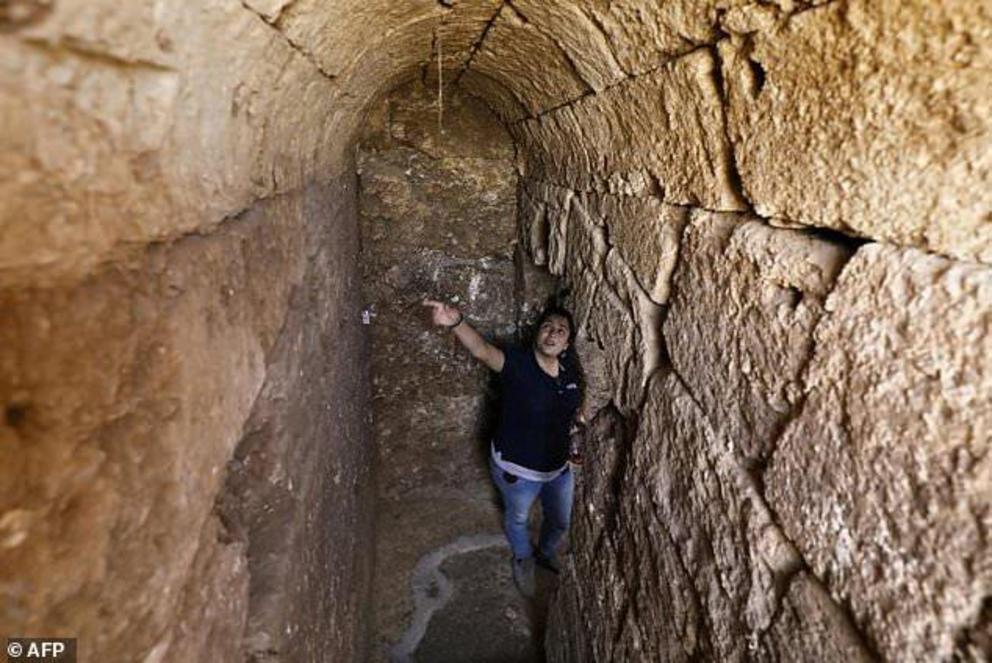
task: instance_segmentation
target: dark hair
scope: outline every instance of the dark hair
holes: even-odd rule
[[[558,317],[565,319],[568,323],[569,331],[567,342],[571,344],[576,332],[574,320],[570,311],[556,304],[551,304],[544,309],[537,321],[535,325],[535,333],[549,318]]]

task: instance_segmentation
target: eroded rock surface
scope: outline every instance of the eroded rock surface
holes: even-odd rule
[[[95,660],[198,658],[239,659],[251,652],[244,640],[267,630],[266,650],[291,657],[320,649],[348,658],[362,653],[359,606],[364,600],[370,570],[353,556],[370,545],[368,477],[371,458],[362,441],[366,395],[363,372],[319,370],[362,358],[364,342],[353,295],[347,294],[358,273],[346,249],[358,240],[347,224],[324,224],[322,220],[355,213],[337,202],[349,184],[345,180],[337,193],[323,188],[269,201],[213,233],[150,249],[138,261],[93,276],[71,290],[43,289],[0,293],[6,318],[17,323],[0,325],[0,395],[6,414],[0,433],[0,593],[0,629],[7,633],[71,633]],[[267,501],[253,515],[271,531],[261,536],[248,524],[217,516],[231,457],[247,445],[263,455],[245,469],[281,499],[277,519],[267,518],[263,507],[275,507],[256,485],[240,497]],[[277,422],[278,430],[244,431],[251,412],[272,407],[272,400],[298,404]],[[282,555],[275,570],[255,550],[267,540],[290,541],[305,537],[313,547]],[[255,604],[271,596],[267,583],[275,583],[284,610],[246,626],[260,616]]]
[[[988,99],[988,81],[980,71],[987,71],[992,58],[988,45],[990,22],[988,7],[965,0],[942,3],[862,0],[830,3],[782,21],[744,15],[727,27],[741,33],[720,46],[729,95],[728,124],[745,193],[761,213],[986,262],[992,261],[992,228],[988,214],[992,200],[992,106]]]
[[[443,334],[418,326],[419,298],[432,293],[470,303],[469,318],[495,338],[512,338],[560,282],[580,326],[574,345],[583,360],[596,423],[574,529],[574,553],[552,616],[547,652],[553,661],[715,658],[781,660],[990,658],[989,290],[992,21],[986,2],[910,0],[611,0],[205,0],[201,3],[15,0],[0,5],[0,528],[0,633],[67,629],[99,660],[362,659],[371,550],[370,445],[365,443],[363,310],[382,349],[371,361],[391,376],[375,385],[380,464],[379,548],[393,553],[382,574],[377,653],[409,616],[405,576],[424,548],[446,544],[474,528],[498,533],[480,445],[463,455],[486,399],[484,374]],[[353,150],[365,123],[366,133],[364,246],[367,300],[359,301]],[[390,106],[381,95],[411,80],[425,88]],[[476,103],[504,120],[510,139]]]
[[[674,295],[664,329],[674,367],[708,412],[711,424],[725,432],[743,458],[765,462],[783,427],[802,403],[801,375],[813,350],[813,331],[823,312],[824,301],[850,252],[845,247],[796,231],[774,229],[746,215],[694,212],[680,248],[680,265],[673,284]]]
[[[789,534],[817,574],[827,579],[833,594],[849,602],[858,620],[888,658],[951,657],[959,633],[976,623],[992,584],[992,552],[988,541],[992,468],[989,458],[989,394],[992,389],[992,329],[989,314],[992,303],[992,278],[987,267],[961,264],[910,249],[872,246],[862,248],[843,272],[816,333],[816,351],[809,369],[806,406],[782,437],[766,479],[768,495]]]
[[[670,660],[775,658],[774,652],[787,646],[790,658],[803,660],[835,654],[830,660],[870,660],[870,655],[842,612],[812,578],[800,574],[800,557],[780,532],[759,492],[676,375],[653,378],[635,436],[623,436],[623,425],[607,423],[594,429],[607,446],[605,462],[591,459],[584,482],[593,493],[581,496],[575,537],[586,545],[576,548],[569,580],[576,588],[559,593],[557,609],[567,615],[581,616],[581,639],[569,643],[571,623],[549,634],[548,646],[555,660]],[[589,592],[589,586],[605,581],[605,593]],[[601,501],[603,489],[611,489],[615,503]]]

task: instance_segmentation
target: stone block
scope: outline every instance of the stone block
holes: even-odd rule
[[[370,220],[367,226],[368,239],[376,243],[378,252],[368,258],[399,265],[397,260],[415,248],[445,252],[452,258],[471,255],[509,256],[513,232],[515,178],[509,160],[454,156],[438,159],[398,144],[393,150],[361,155],[362,214]]]
[[[528,175],[580,190],[594,190],[633,195],[655,194],[666,202],[697,205],[724,211],[744,208],[733,181],[730,145],[725,137],[722,103],[716,81],[719,73],[712,52],[699,50],[635,79],[629,79],[597,95],[588,96],[562,108],[509,127],[526,152]]]
[[[775,229],[746,215],[694,211],[680,247],[680,261],[673,280],[673,296],[663,331],[673,365],[706,410],[712,424],[727,434],[742,457],[756,462],[766,458],[782,428],[802,401],[799,379],[813,349],[813,330],[822,313],[824,300],[850,253],[846,248],[800,231]]]
[[[514,151],[505,127],[498,122],[492,112],[480,99],[466,94],[458,87],[447,88],[443,95],[443,111],[439,119],[436,90],[417,78],[390,91],[387,103],[378,105],[387,117],[383,121],[393,145],[401,145],[413,148],[434,159],[442,160],[465,159],[512,161]],[[487,185],[484,177],[478,186]],[[382,145],[387,150],[390,142]]]
[[[501,6],[501,0],[477,0],[470,2],[457,2],[450,5],[437,29],[434,48],[434,61],[426,64],[427,74],[425,81],[433,88],[436,84],[437,53],[440,48],[445,70],[443,74],[444,81],[454,81],[463,72],[480,38],[490,21],[494,19]]]
[[[387,58],[380,61],[379,77],[387,66],[398,69],[431,61],[432,29],[439,24],[445,9],[441,4],[420,0],[400,3],[356,2],[341,2],[327,3],[320,0],[296,0],[281,11],[276,28],[301,50],[309,54],[317,65],[331,77],[346,78],[360,60],[371,59],[387,54]],[[368,79],[362,84],[375,92],[380,84],[378,80]],[[406,48],[396,51],[389,48],[388,41],[402,43]],[[414,52],[409,50],[413,34],[416,43],[422,46]],[[385,34],[389,39],[383,40]]]
[[[284,583],[247,558],[260,540],[247,532],[272,512],[241,507],[242,527],[217,517],[233,458],[242,448],[250,413],[276,410],[282,414],[274,446],[262,448],[263,462],[252,466],[262,484],[289,496],[287,517],[272,525],[282,543],[306,539],[310,544],[278,558],[293,578],[322,576],[346,598],[311,617],[296,610],[279,615],[275,629],[300,628],[297,646],[335,642],[332,656],[350,661],[362,626],[353,605],[365,598],[367,581],[349,560],[370,545],[368,492],[348,481],[330,485],[334,472],[367,482],[371,457],[362,440],[366,386],[360,371],[313,369],[361,360],[364,343],[355,315],[357,233],[353,203],[342,181],[336,188],[314,187],[298,195],[272,198],[212,233],[149,248],[140,262],[117,266],[69,288],[0,289],[0,398],[5,414],[0,424],[0,622],[5,632],[76,634],[92,661],[167,660],[204,656],[223,661],[241,657],[250,585],[253,602],[273,585],[289,605],[312,606],[322,592],[311,585]],[[322,640],[303,630],[333,620]],[[307,530],[306,522],[321,522],[321,530]],[[347,528],[328,523],[351,520]]]
[[[615,292],[629,312],[637,328],[636,345],[633,349],[632,355],[627,361],[628,375],[625,387],[628,399],[633,403],[639,403],[643,396],[643,389],[652,373],[661,366],[667,354],[661,332],[661,327],[665,309],[653,302],[639,285],[633,271],[624,263],[617,250],[611,249],[607,254],[605,260],[605,284]]]
[[[606,381],[612,392],[612,399],[622,411],[628,412],[637,407],[642,394],[646,367],[652,358],[643,341],[652,334],[652,325],[657,326],[649,301],[628,271],[620,275],[617,283],[611,284],[605,279],[608,269],[609,248],[604,227],[598,225],[586,206],[584,195],[571,196],[565,265],[566,281],[570,288],[570,303],[580,332],[595,342],[602,352]]]
[[[755,660],[782,661],[827,661],[839,663],[867,663],[876,659],[866,647],[863,638],[853,627],[848,617],[838,605],[834,603],[825,589],[810,573],[801,570],[790,582],[775,620],[762,637],[751,641],[752,655]]]
[[[545,643],[545,654],[547,660],[574,663],[592,663],[597,660],[593,652],[590,637],[594,631],[591,627],[585,627],[585,614],[581,600],[581,587],[587,584],[588,579],[577,577],[573,564],[569,563],[561,577],[559,588],[555,592],[550,606]],[[583,625],[573,629],[573,625]]]
[[[560,276],[567,271],[566,257],[569,251],[568,238],[573,192],[561,187],[542,183],[536,188],[544,201],[549,231],[548,240],[548,270],[553,274]]]
[[[841,660],[828,655],[839,646],[824,638],[835,636],[856,661],[870,658],[839,609],[821,590],[822,603],[813,610],[804,585],[798,553],[774,522],[751,477],[736,462],[729,447],[676,376],[658,374],[651,380],[634,439],[610,446],[608,461],[589,463],[591,495],[583,491],[576,509],[590,511],[577,517],[573,526],[584,545],[574,553],[577,577],[596,578],[604,585],[579,591],[594,644],[606,642],[598,660],[745,660],[769,649],[765,639],[788,632],[790,653],[802,652],[808,660]],[[559,625],[550,638],[568,639],[568,628],[586,628],[583,624]],[[802,613],[803,622],[781,618],[783,604]],[[619,436],[618,424],[597,427],[593,434]],[[781,655],[770,660],[797,660]]]
[[[505,3],[469,64],[470,68],[498,81],[512,92],[532,116],[582,96],[588,89],[565,53],[551,37],[517,13],[511,3]]]
[[[729,103],[728,124],[745,193],[758,213],[988,263],[992,259],[992,113],[987,94],[992,84],[992,52],[978,45],[986,43],[992,22],[983,6],[967,0],[944,2],[859,0],[848,3],[832,3],[796,14],[784,23],[739,26],[748,31],[720,44]]]
[[[518,182],[518,236],[524,250],[534,265],[546,265],[548,261],[548,240],[549,232],[546,207],[543,200],[536,199],[523,182]]]
[[[511,5],[537,29],[550,37],[566,56],[576,75],[592,90],[597,93],[614,84],[626,76],[615,59],[606,37],[593,18],[580,4],[569,0],[515,0]]]
[[[145,2],[123,7],[109,0],[56,3],[45,21],[5,40],[5,57],[0,69],[0,110],[5,126],[0,144],[0,167],[18,176],[0,182],[0,284],[30,281],[37,285],[77,279],[98,266],[150,241],[164,241],[198,229],[203,232],[250,207],[256,199],[300,188],[319,175],[322,182],[341,170],[347,151],[332,145],[343,125],[329,120],[335,96],[335,84],[255,14],[239,4],[171,5],[155,9]]]
[[[569,215],[568,232],[565,238],[565,248],[563,261],[565,273],[571,278],[577,278],[580,272],[588,271],[597,276],[605,274],[605,257],[609,250],[609,245],[605,228],[597,217],[591,213],[586,195],[569,192],[568,200],[569,206]]]
[[[537,318],[558,291],[558,279],[540,266],[535,266],[525,254],[522,248],[519,244],[514,255],[514,269],[515,273],[513,295],[517,319],[517,329],[522,330],[528,328],[536,322]]]
[[[992,548],[988,540],[992,478],[992,411],[989,407],[992,377],[992,270],[977,264],[956,262],[914,250],[874,244],[861,248],[840,275],[815,334],[815,351],[806,376],[806,405],[784,432],[765,476],[766,492],[785,529],[834,596],[849,605],[857,622],[885,658],[895,660],[948,659],[959,635],[975,624],[992,587]]]
[[[751,0],[677,0],[668,2],[646,3],[639,0],[622,0],[604,3],[600,0],[582,0],[577,3],[582,10],[593,18],[601,28],[618,61],[627,74],[637,76],[656,68],[658,64],[685,54],[704,44],[714,42],[720,37],[718,13]]]
[[[668,301],[671,276],[675,266],[682,232],[687,221],[688,212],[686,208],[666,204],[653,197],[618,196],[607,194],[589,195],[589,205],[593,212],[607,227],[608,240],[634,273],[640,286],[656,304],[664,304]]]
[[[458,85],[467,92],[484,100],[489,106],[501,119],[505,123],[512,123],[522,119],[527,116],[527,110],[517,96],[503,83],[474,69],[466,69],[458,77]]]
[[[605,282],[601,282],[588,306],[587,334],[602,348],[605,360],[607,381],[612,388],[612,400],[622,413],[629,414],[638,407],[640,390],[636,389],[643,371],[643,361],[639,353],[641,339],[640,332],[630,309]]]

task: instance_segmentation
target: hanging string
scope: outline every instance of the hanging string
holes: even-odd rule
[[[438,129],[438,140],[440,140],[443,129],[442,127],[443,105],[443,90],[442,41],[440,28],[437,33],[437,52],[438,74],[438,111],[437,115]]]

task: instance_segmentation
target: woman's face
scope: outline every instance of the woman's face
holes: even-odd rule
[[[543,321],[537,331],[535,342],[535,349],[544,355],[557,357],[568,348],[568,341],[570,330],[567,319],[553,315]]]

